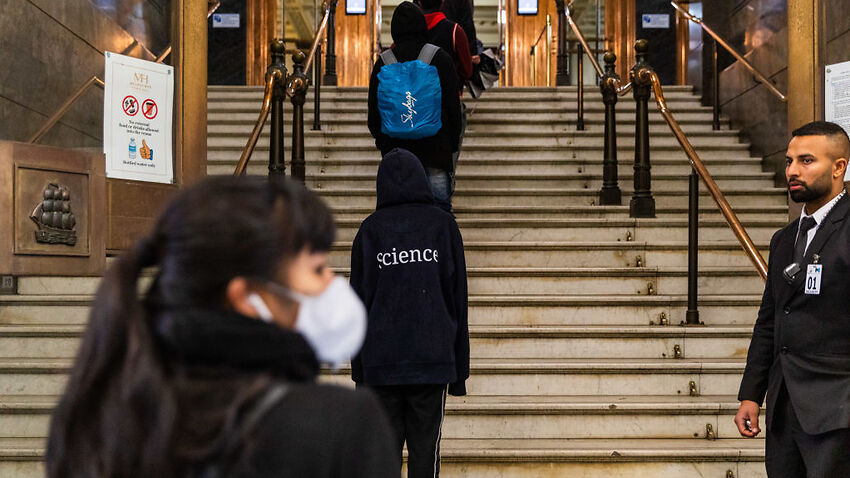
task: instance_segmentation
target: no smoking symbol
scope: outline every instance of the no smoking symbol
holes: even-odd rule
[[[122,106],[123,111],[129,116],[135,116],[138,111],[138,102],[136,98],[132,96],[128,95],[123,99]]]
[[[146,99],[142,105],[142,112],[144,116],[148,119],[153,119],[157,116],[158,108],[155,102],[151,99]]]

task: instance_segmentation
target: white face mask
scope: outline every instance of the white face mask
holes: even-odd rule
[[[313,349],[320,361],[338,368],[359,352],[365,338],[367,324],[365,307],[346,279],[338,275],[319,296],[307,296],[290,290],[273,283],[268,284],[271,288],[279,291],[299,303],[298,315],[295,324],[295,330],[302,334]],[[267,306],[257,294],[251,294],[248,299],[253,305],[253,295],[262,303],[261,307],[255,307],[260,318],[265,321],[271,321],[272,316]]]

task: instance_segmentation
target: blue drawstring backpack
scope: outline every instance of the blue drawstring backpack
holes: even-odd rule
[[[377,90],[378,106],[381,118],[381,132],[391,137],[403,139],[419,139],[433,136],[442,128],[441,115],[442,93],[438,71],[430,62],[440,48],[432,44],[425,44],[416,60],[399,63],[391,49],[380,54],[384,64],[378,74],[378,86]]]

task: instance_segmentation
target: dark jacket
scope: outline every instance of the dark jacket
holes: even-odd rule
[[[473,70],[471,56],[467,39],[463,29],[458,24],[447,19],[444,13],[439,11],[426,11],[425,16],[428,29],[428,42],[441,48],[452,56],[457,74],[459,96],[465,82],[470,79]]]
[[[465,380],[469,374],[469,346],[467,312],[467,284],[465,260],[461,235],[453,216],[434,206],[429,184],[423,168],[412,154],[403,150],[394,150],[383,158],[377,176],[377,210],[363,222],[353,242],[351,262],[351,283],[368,310],[368,326],[366,340],[360,353],[352,362],[352,374],[355,382],[371,385],[450,384],[449,394],[465,395]]]
[[[850,428],[850,279],[850,197],[844,195],[823,220],[808,248],[800,271],[789,285],[781,273],[792,261],[799,220],[793,222],[773,235],[770,245],[770,260],[767,281],[747,357],[747,363],[738,396],[738,400],[749,400],[760,403],[767,397],[766,426],[770,429],[778,392],[784,383],[803,430],[809,434],[819,434],[842,428]],[[813,263],[815,253],[823,266],[820,295],[808,295],[804,293],[807,266]]]
[[[474,21],[474,9],[473,0],[445,0],[443,4],[442,11],[450,21],[456,22],[464,31],[468,41],[469,50],[472,55],[478,54],[476,43],[477,39]]]
[[[383,60],[379,57],[373,68],[370,80],[368,102],[368,127],[382,156],[395,148],[402,148],[413,152],[426,167],[438,168],[448,171],[452,170],[452,153],[458,149],[461,127],[461,118],[457,79],[452,58],[447,52],[439,51],[430,63],[437,68],[442,91],[442,127],[433,137],[411,140],[392,138],[381,132],[381,120],[377,102],[378,74],[383,65]],[[396,9],[393,15],[391,26],[392,36],[394,41],[393,52],[399,62],[416,60],[428,38],[427,27],[424,16],[420,8],[409,2],[403,2]]]
[[[173,363],[181,363],[195,380],[220,378],[224,374],[243,376],[266,374],[272,377],[271,385],[284,384],[287,390],[286,394],[262,415],[258,426],[251,430],[241,430],[250,436],[250,442],[244,444],[246,452],[236,458],[221,463],[211,460],[218,468],[227,470],[226,476],[241,477],[349,477],[356,478],[389,477],[398,478],[401,465],[394,451],[392,432],[379,404],[372,394],[336,386],[316,383],[319,366],[313,351],[301,335],[263,322],[233,313],[183,311],[159,319],[156,332],[161,346]],[[197,469],[208,470],[208,464],[202,462]]]

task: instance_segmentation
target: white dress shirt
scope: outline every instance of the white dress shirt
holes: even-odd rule
[[[810,216],[814,218],[816,224],[809,230],[807,235],[806,250],[815,236],[818,229],[824,219],[835,205],[845,194],[846,190],[843,190],[826,204],[810,215],[806,213],[806,208],[803,207],[798,225],[798,236],[799,234],[799,228],[803,218]]]

